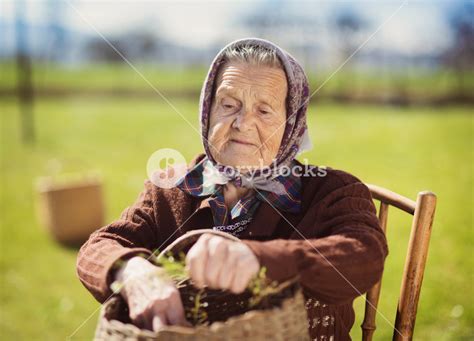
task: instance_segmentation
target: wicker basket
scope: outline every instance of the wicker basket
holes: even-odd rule
[[[293,279],[279,284],[275,294],[271,294],[254,307],[249,308],[247,303],[252,294],[248,291],[236,295],[225,291],[206,289],[201,302],[207,302],[206,312],[208,324],[191,327],[167,326],[157,332],[141,329],[131,324],[126,303],[119,295],[114,296],[103,305],[95,335],[95,340],[188,340],[199,341],[228,340],[309,340],[306,311],[304,307],[304,298],[297,280]],[[203,233],[211,233],[238,241],[238,239],[228,234],[211,230],[196,230],[187,233],[175,241],[161,253],[159,257],[170,252],[176,253],[182,251],[186,252]],[[185,310],[187,305],[195,305],[191,298],[195,296],[198,290],[186,281],[178,285]]]
[[[37,208],[37,212],[41,223],[55,240],[63,244],[71,246],[80,246],[86,241],[91,233],[104,224],[105,206],[103,198],[103,188],[101,177],[93,176],[84,176],[80,175],[71,179],[59,181],[49,177],[45,177],[38,179],[36,189],[38,193]]]

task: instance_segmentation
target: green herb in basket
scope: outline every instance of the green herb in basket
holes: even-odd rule
[[[208,306],[208,302],[202,302],[202,300],[205,296],[205,294],[204,289],[200,289],[200,290],[193,299],[194,299],[194,305],[192,309],[191,308],[189,312],[185,312],[187,318],[194,322],[195,325],[199,325],[204,324],[207,322],[208,317],[207,313],[204,308]]]
[[[269,295],[276,292],[276,290],[278,283],[274,281],[272,283],[266,276],[266,267],[261,267],[257,276],[252,279],[248,285],[248,289],[252,292],[252,296],[249,300],[249,307],[255,307],[265,299]]]
[[[190,278],[189,277],[185,268],[185,254],[181,251],[176,257],[171,253],[169,253],[157,260],[160,266],[164,269],[166,274],[176,283],[180,283]],[[207,322],[207,314],[204,308],[206,308],[208,304],[207,302],[202,302],[202,300],[205,296],[204,288],[195,294],[197,295],[189,298],[194,302],[192,308],[187,308],[187,305],[184,305],[185,313],[186,318],[191,321],[194,325],[203,324]]]
[[[189,278],[189,277],[185,269],[185,254],[181,251],[176,257],[171,253],[169,253],[157,261],[164,270],[167,275],[176,282],[180,282]]]

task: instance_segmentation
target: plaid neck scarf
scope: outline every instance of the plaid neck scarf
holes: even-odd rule
[[[300,212],[301,202],[301,179],[291,174],[287,176],[280,175],[274,179],[283,185],[285,193],[279,194],[263,190],[256,189],[255,192],[240,199],[229,212],[225,204],[223,191],[224,185],[216,184],[215,183],[207,184],[204,177],[206,166],[210,162],[206,157],[194,167],[178,182],[177,187],[189,194],[198,197],[208,196],[213,217],[214,225],[225,225],[239,221],[253,216],[256,210],[262,201],[266,201],[272,206],[279,210],[295,213]]]

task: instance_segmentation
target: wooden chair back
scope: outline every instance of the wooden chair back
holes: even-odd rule
[[[389,205],[413,215],[412,225],[399,298],[398,302],[393,340],[412,340],[418,304],[426,261],[436,205],[436,195],[428,190],[418,193],[416,202],[379,186],[367,184],[374,199],[380,202],[378,216],[382,229],[386,232]],[[376,327],[375,321],[381,286],[382,278],[366,293],[366,300],[364,320],[361,326],[362,330],[362,340],[367,341],[372,340]]]

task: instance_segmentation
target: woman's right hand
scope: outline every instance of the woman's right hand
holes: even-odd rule
[[[164,274],[164,270],[154,265],[142,257],[133,257],[126,262],[124,266],[115,273],[115,279],[124,284],[120,293],[128,304],[130,317],[133,323],[139,327],[151,330],[156,331],[165,325],[174,325],[191,326],[185,319],[184,310],[178,290],[170,279]]]

